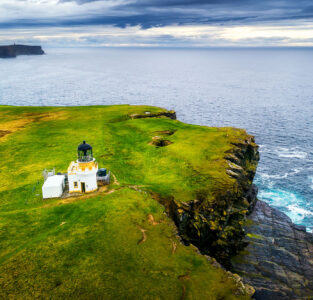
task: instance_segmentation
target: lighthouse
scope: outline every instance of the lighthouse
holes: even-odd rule
[[[97,178],[98,164],[93,156],[92,147],[84,141],[78,146],[77,151],[78,158],[77,158],[76,162],[74,161],[71,162],[68,168],[68,173],[69,193],[87,193],[91,192],[96,191],[98,187],[97,182]]]

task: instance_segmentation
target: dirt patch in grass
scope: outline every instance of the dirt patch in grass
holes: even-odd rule
[[[146,230],[139,226],[138,227],[142,233],[142,239],[138,241],[138,245],[141,244],[146,241],[147,237],[145,231],[146,233]]]
[[[177,247],[177,243],[172,240],[172,254],[175,254]]]
[[[0,138],[5,136],[6,135],[11,133],[11,131],[7,130],[0,130]]]
[[[67,115],[65,111],[59,111],[57,112],[53,112],[45,113],[37,112],[27,113],[23,114],[23,117],[30,120],[32,122],[46,121],[53,120],[59,120],[66,119]]]
[[[0,123],[0,137],[2,141],[8,136],[13,133],[17,131],[21,130],[25,128],[32,123],[36,122],[54,120],[61,120],[66,118],[66,113],[62,111],[57,111],[59,112],[43,113],[25,113],[19,116],[19,118],[17,119],[10,120],[4,123]]]
[[[159,222],[156,222],[152,214],[149,214],[148,216],[148,220],[149,224],[153,225],[154,226],[159,224]]]
[[[82,200],[94,197],[101,194],[102,195],[107,195],[112,193],[116,191],[116,189],[109,189],[109,186],[106,185],[106,186],[99,187],[97,191],[91,193],[83,194],[79,193],[71,194],[66,195],[65,198],[61,198],[60,201],[59,201],[55,203],[49,203],[43,206],[43,208],[45,208],[59,205],[72,203],[79,200]]]
[[[120,185],[120,183],[117,179],[115,175],[112,173],[111,174],[114,180],[113,184],[118,185]]]
[[[181,299],[184,300],[186,296],[186,288],[185,281],[191,280],[190,279],[190,278],[189,274],[183,274],[185,275],[178,276],[178,278],[182,283],[183,284],[182,289],[182,294]]]
[[[168,140],[166,140],[159,136],[155,136],[151,139],[153,140],[148,144],[155,146],[156,147],[164,147],[169,145],[173,143],[174,142],[172,142]]]

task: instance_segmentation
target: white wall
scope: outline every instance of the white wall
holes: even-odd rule
[[[85,174],[68,175],[69,187],[69,191],[72,192],[81,192],[81,184],[82,182],[85,183],[85,192],[88,192],[93,191],[97,189],[97,185],[96,172],[93,172]],[[74,187],[74,182],[77,182],[77,188]]]
[[[49,178],[48,176],[48,178],[42,187],[42,194],[44,199],[51,198],[58,198],[62,196],[64,188],[64,175],[62,179],[62,181],[52,183],[47,181]],[[55,176],[59,176],[61,175],[57,175]]]

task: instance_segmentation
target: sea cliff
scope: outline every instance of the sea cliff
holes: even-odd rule
[[[204,253],[214,257],[226,267],[230,267],[229,259],[245,246],[243,239],[245,235],[243,226],[246,216],[254,204],[254,188],[252,184],[259,158],[258,146],[256,145],[253,137],[245,134],[244,138],[233,144],[233,148],[225,152],[224,158],[227,163],[226,176],[235,179],[234,185],[225,189],[223,184],[217,182],[213,190],[207,192],[204,188],[197,193],[196,199],[188,202],[183,202],[173,199],[172,209],[171,213],[179,229],[179,231],[185,243],[192,243]]]
[[[0,58],[14,58],[19,55],[41,55],[45,54],[41,47],[42,46],[33,46],[21,45],[17,45],[13,44],[15,45],[1,46],[0,47]]]
[[[123,299],[249,299],[254,295],[258,299],[283,299],[309,296],[312,290],[312,240],[302,227],[294,226],[287,217],[257,199],[257,189],[253,182],[259,158],[258,146],[253,137],[244,130],[229,127],[219,128],[186,124],[176,120],[176,112],[156,107],[119,105],[115,106],[68,107],[16,107],[0,106],[3,118],[0,124],[0,155],[7,158],[0,161],[0,171],[4,173],[0,187],[0,298],[48,298],[77,299],[94,298]],[[56,167],[56,172],[67,170],[68,165],[76,156],[76,147],[83,139],[91,144],[100,167],[105,167],[111,171],[113,180],[107,188],[94,193],[73,198],[41,200],[42,170]]]
[[[289,217],[276,209],[257,199],[258,189],[253,181],[260,157],[254,137],[242,132],[241,138],[231,143],[234,147],[226,151],[224,158],[227,162],[226,175],[235,179],[234,185],[226,188],[219,182],[221,178],[215,180],[217,186],[209,191],[204,188],[198,191],[194,200],[188,201],[181,201],[173,197],[163,198],[158,196],[154,197],[167,207],[167,211],[174,221],[183,242],[188,245],[193,244],[204,254],[214,257],[225,268],[241,275],[244,283],[254,287],[255,291],[253,298],[258,300],[273,299],[277,300],[298,299],[305,299],[313,294],[313,235],[306,232],[305,227],[293,224]],[[162,115],[175,119],[177,115],[171,112]],[[146,115],[135,116],[143,119]]]

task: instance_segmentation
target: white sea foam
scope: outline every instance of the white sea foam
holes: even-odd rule
[[[301,224],[304,218],[311,217],[313,216],[313,212],[306,208],[306,203],[304,199],[299,195],[295,193],[283,190],[268,189],[270,190],[260,191],[258,197],[273,206],[282,209],[286,208],[285,212],[292,220],[295,224]]]
[[[281,174],[273,174],[261,173],[259,174],[261,178],[266,180],[271,179],[280,179],[287,178],[289,173],[285,172],[287,173]]]
[[[293,174],[296,174],[302,171],[303,168],[297,168],[293,169]]]
[[[313,216],[313,212],[310,211],[300,207],[296,204],[290,204],[292,205],[288,205],[287,207],[290,212],[288,214],[291,219],[295,222],[301,222],[304,218],[309,216]]]
[[[291,204],[295,204],[301,201],[300,197],[298,196],[294,193],[282,190],[268,189],[270,190],[261,190],[258,195],[258,197],[262,200],[264,200],[274,206],[279,207],[286,207]]]
[[[289,172],[285,172],[284,174],[274,174],[262,173],[262,172],[258,174],[261,178],[264,182],[264,180],[275,179],[284,179],[290,176],[297,174],[302,171],[302,168],[294,168],[293,170]]]
[[[308,153],[305,152],[300,150],[298,147],[288,148],[287,148],[280,147],[276,149],[275,152],[279,157],[286,158],[293,158],[304,159],[307,157]]]

